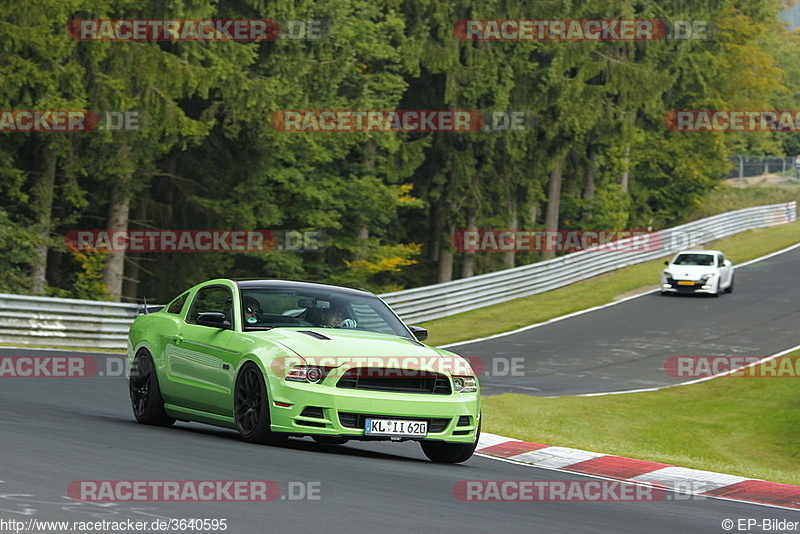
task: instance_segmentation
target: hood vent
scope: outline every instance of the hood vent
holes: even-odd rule
[[[329,340],[332,339],[322,334],[314,331],[306,330],[300,330],[299,332],[321,340]]]

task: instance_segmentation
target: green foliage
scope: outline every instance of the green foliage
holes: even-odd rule
[[[76,274],[69,297],[74,298],[90,300],[109,300],[109,295],[103,280],[103,270],[107,262],[106,254],[102,252],[90,253],[73,252],[70,253],[74,260],[80,264],[80,270]]]
[[[9,293],[27,294],[29,290],[29,281],[27,271],[36,260],[36,245],[39,240],[38,236],[28,228],[12,221],[7,213],[0,208],[0,270],[3,274],[0,278],[0,292]]]
[[[536,18],[565,19],[619,18],[709,20],[716,30],[711,40],[544,42],[461,41],[453,35],[454,22],[461,19],[519,19],[529,15],[529,4],[520,1],[440,2],[429,0],[300,0],[293,2],[190,0],[39,0],[35,10],[25,0],[7,0],[0,5],[0,109],[85,109],[142,112],[145,124],[140,131],[81,134],[11,133],[0,134],[0,236],[13,245],[0,254],[7,290],[26,292],[39,243],[62,259],[48,265],[49,292],[98,297],[107,276],[99,255],[76,260],[57,243],[60,236],[73,229],[106,229],[110,212],[131,200],[126,225],[133,230],[234,229],[312,229],[330,235],[330,246],[317,252],[127,253],[124,297],[166,300],[186,285],[214,276],[297,278],[369,287],[380,291],[429,283],[458,272],[467,258],[456,251],[451,274],[446,271],[450,232],[467,228],[541,230],[547,202],[560,202],[560,229],[659,228],[686,219],[726,173],[729,153],[800,154],[798,135],[742,133],[674,133],[663,126],[667,111],[685,109],[797,109],[796,81],[800,75],[800,38],[779,26],[776,0],[722,0],[704,5],[650,0],[539,2]],[[426,133],[297,133],[277,131],[269,121],[278,110],[525,110],[537,126],[521,132]],[[279,39],[273,42],[145,42],[73,41],[64,30],[68,20],[105,18],[326,20],[327,31],[320,40]],[[472,272],[480,273],[540,259],[538,253],[472,255]],[[561,198],[547,198],[551,170],[564,159]],[[56,173],[51,192],[43,179],[48,153],[56,156]]]

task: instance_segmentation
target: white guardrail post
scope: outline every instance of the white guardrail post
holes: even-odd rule
[[[679,250],[699,245],[743,231],[797,221],[797,207],[795,202],[737,210],[649,234],[650,247],[632,247],[632,240],[642,238],[628,238],[597,249],[574,252],[550,260],[453,281],[380,295],[407,323],[424,322],[555,289],[614,270],[669,255]],[[8,344],[125,349],[129,326],[138,313],[139,305],[69,299],[0,294],[0,343]]]

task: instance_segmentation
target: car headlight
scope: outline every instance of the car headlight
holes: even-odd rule
[[[476,392],[478,388],[476,378],[473,376],[454,376],[453,379],[454,390],[458,393]]]
[[[672,278],[672,277],[671,273],[667,270],[665,270],[664,269],[663,274],[666,278]]]
[[[295,365],[287,374],[285,380],[290,381],[314,383],[319,383],[327,375],[331,368],[324,367],[303,365]]]
[[[717,273],[709,273],[701,276],[700,279],[702,282],[706,282],[716,274]]]

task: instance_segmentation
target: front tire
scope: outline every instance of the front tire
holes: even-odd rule
[[[137,422],[144,424],[168,427],[175,423],[175,419],[168,416],[164,409],[164,403],[161,395],[154,363],[151,357],[147,351],[141,350],[136,356],[131,368],[129,382],[129,390],[133,412]]]
[[[480,435],[480,423],[476,432],[475,441],[472,443],[453,443],[430,441],[422,441],[421,446],[424,453],[431,461],[438,463],[460,463],[469,459],[473,454],[479,441]]]
[[[731,278],[730,285],[725,289],[725,293],[727,293],[729,294],[733,292],[734,286],[734,279],[733,274]]]
[[[717,280],[717,286],[715,292],[710,294],[712,297],[717,298],[721,295],[723,291],[721,285],[721,280]]]
[[[271,422],[268,397],[263,376],[259,368],[253,362],[247,362],[242,368],[237,378],[234,391],[234,414],[237,428],[243,440],[250,443],[267,444],[279,442],[281,438],[270,430]]]

